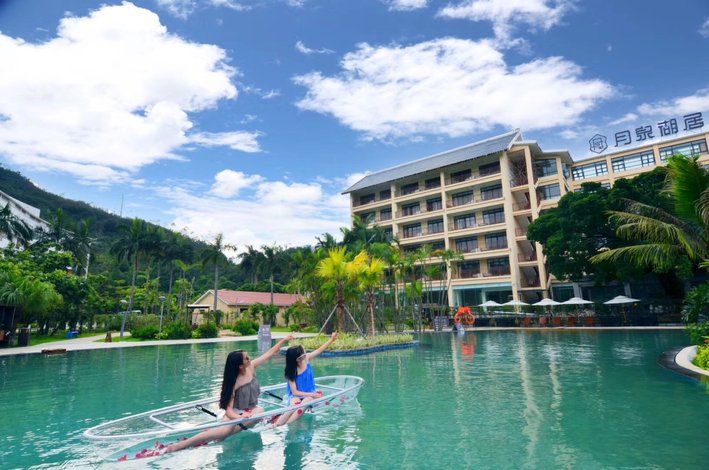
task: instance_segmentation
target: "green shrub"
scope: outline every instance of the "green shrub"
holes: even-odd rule
[[[413,335],[409,334],[388,334],[363,337],[352,334],[340,334],[337,340],[330,345],[328,349],[344,351],[365,348],[382,345],[409,343],[413,341]],[[290,342],[291,345],[301,345],[307,350],[315,350],[328,340],[330,336],[320,335],[320,336],[309,338],[297,339]]]
[[[135,328],[131,332],[131,336],[143,340],[150,340],[155,339],[159,331],[158,327],[151,325]]]
[[[209,323],[205,323],[200,325],[195,332],[194,336],[197,338],[214,338],[218,336],[219,330],[216,324],[211,322]]]
[[[299,324],[292,324],[289,326],[289,330],[292,332],[300,332],[301,330],[301,328]]]
[[[709,321],[709,282],[708,282],[695,287],[688,292],[685,298],[682,310],[682,317],[685,322],[690,323],[700,323]]]
[[[690,336],[690,340],[691,344],[702,345],[704,344],[704,337],[709,336],[709,322],[700,323],[688,324],[686,328]]]
[[[184,323],[178,322],[173,322],[165,327],[163,331],[163,336],[168,339],[190,339],[192,336],[192,331],[190,327]]]
[[[250,320],[244,319],[236,322],[233,327],[233,330],[244,336],[257,334],[259,326],[257,322]]]
[[[693,362],[699,367],[704,369],[709,370],[709,344],[707,345],[697,347],[697,353]]]

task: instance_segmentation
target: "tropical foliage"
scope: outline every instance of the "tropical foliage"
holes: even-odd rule
[[[385,334],[381,335],[364,337],[352,334],[341,334],[336,341],[331,344],[327,349],[335,351],[343,351],[367,348],[387,344],[398,344],[411,343],[414,339],[411,334]],[[319,336],[291,341],[291,345],[301,345],[307,350],[315,350],[328,340],[330,336],[320,335]]]

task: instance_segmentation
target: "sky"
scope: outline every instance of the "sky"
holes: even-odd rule
[[[110,1],[0,0],[0,165],[22,173],[43,189],[128,217],[138,217],[207,241],[222,232],[226,242],[240,247],[269,245],[296,246],[316,244],[316,237],[349,225],[349,199],[340,193],[364,175],[520,128],[526,140],[536,140],[544,150],[567,149],[576,161],[590,156],[589,139],[598,132],[611,138],[616,133],[699,112],[709,120],[709,1],[623,0],[160,0]]]

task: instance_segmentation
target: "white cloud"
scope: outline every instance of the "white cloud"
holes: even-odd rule
[[[493,23],[493,29],[497,38],[504,42],[509,41],[513,32],[518,26],[523,25],[529,28],[547,30],[560,23],[564,15],[574,7],[575,0],[463,0],[456,4],[451,4],[440,9],[436,16],[454,19],[465,19],[473,21],[489,21]]]
[[[619,118],[609,122],[609,125],[618,125],[636,121],[638,119],[638,115],[635,113],[630,112]]]
[[[695,94],[687,96],[681,97],[666,101],[660,101],[655,103],[643,104],[638,107],[638,112],[642,115],[671,117],[709,110],[709,88],[698,90]]]
[[[709,18],[707,18],[701,26],[698,31],[700,35],[706,38],[709,38]]]
[[[335,51],[325,48],[317,49],[313,49],[309,48],[301,41],[297,41],[296,46],[295,44],[295,49],[299,52],[306,55],[317,54],[331,54]]]
[[[296,104],[299,108],[332,115],[343,124],[365,134],[366,139],[414,138],[421,134],[435,134],[456,137],[501,126],[508,128],[542,129],[572,124],[599,102],[612,96],[616,90],[609,83],[596,79],[583,79],[581,67],[561,57],[542,58],[515,66],[507,66],[502,54],[488,41],[475,41],[452,38],[443,38],[408,46],[388,46],[376,47],[361,43],[356,51],[346,54],[341,63],[342,71],[339,75],[328,77],[319,72],[294,77],[294,82],[307,88],[307,95]]]
[[[85,17],[67,17],[61,20],[56,37],[46,42],[34,44],[0,34],[0,55],[3,59],[3,71],[0,75],[0,131],[0,153],[19,165],[70,172],[86,181],[121,182],[144,166],[166,158],[179,158],[174,153],[191,141],[212,145],[225,145],[247,151],[257,151],[256,133],[188,134],[193,125],[188,113],[214,108],[221,99],[234,99],[238,92],[230,80],[237,71],[228,65],[225,52],[217,46],[190,42],[168,33],[156,14],[128,3],[103,7]]]
[[[287,0],[286,4],[292,7],[301,8],[305,5],[306,1],[307,0]]]
[[[195,191],[182,188],[166,187],[158,188],[158,194],[167,201],[174,219],[170,225],[179,230],[185,229],[193,235],[208,241],[218,233],[223,233],[227,243],[238,245],[242,250],[245,245],[259,246],[276,242],[282,245],[299,246],[316,244],[315,237],[327,232],[337,235],[340,227],[349,225],[349,198],[338,193],[345,188],[333,185],[324,186],[318,183],[309,183],[260,180],[254,184],[242,187],[242,194],[237,197],[217,197],[213,188],[208,194],[200,194]],[[248,180],[256,177],[233,171],[223,172],[214,179],[222,181],[230,181],[246,185]]]
[[[428,0],[391,0],[389,3],[389,10],[398,11],[410,11],[418,9],[426,8]]]
[[[244,11],[252,9],[250,6],[239,3],[232,0],[209,0],[209,3],[216,7],[222,7],[230,9],[237,11]]]
[[[165,9],[174,16],[185,19],[192,13],[193,13],[197,6],[196,0],[157,0],[157,4]]]
[[[210,133],[198,133],[190,136],[190,142],[197,143],[206,146],[227,146],[235,150],[250,153],[260,152],[261,150],[257,138],[262,135],[260,132],[234,131],[236,132]]]
[[[261,175],[248,175],[242,172],[226,169],[215,175],[215,181],[209,193],[224,198],[229,198],[238,194],[241,190],[255,185],[265,180]]]

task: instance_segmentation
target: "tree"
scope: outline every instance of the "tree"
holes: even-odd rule
[[[283,248],[275,244],[272,246],[262,246],[263,257],[261,261],[261,268],[268,276],[270,284],[270,305],[274,305],[274,278],[273,280],[274,273],[278,268],[283,256]]]
[[[136,278],[139,267],[140,258],[145,252],[147,247],[148,237],[147,224],[141,219],[135,218],[129,226],[119,226],[120,236],[112,245],[110,251],[120,261],[126,259],[131,266],[131,288],[127,308],[124,313],[121,327],[120,336],[123,337],[128,312],[132,311],[136,287]]]
[[[328,250],[327,257],[321,260],[318,264],[316,270],[318,276],[326,280],[326,283],[331,284],[335,290],[336,304],[338,323],[338,329],[344,331],[344,309],[346,288],[357,279],[361,264],[366,260],[366,252],[361,252],[353,259],[351,259],[345,247],[340,247]]]
[[[263,253],[262,253],[251,245],[246,245],[246,250],[238,255],[240,262],[240,267],[244,270],[246,275],[250,278],[252,284],[257,284],[258,282],[259,266],[261,265],[263,258]]]
[[[364,262],[360,266],[358,274],[358,280],[360,288],[364,291],[368,315],[369,313],[369,324],[370,334],[374,335],[376,331],[375,326],[375,319],[374,314],[376,289],[381,286],[382,281],[386,267],[384,261],[378,258],[368,256]]]
[[[213,290],[214,294],[213,309],[215,312],[217,309],[217,300],[219,281],[219,276],[220,268],[228,264],[228,260],[223,251],[226,249],[233,249],[233,246],[225,243],[223,239],[223,234],[219,233],[215,237],[214,241],[203,250],[200,254],[200,260],[204,266],[213,265],[214,269],[214,279]]]
[[[10,242],[16,241],[20,244],[25,245],[32,239],[33,233],[32,229],[25,223],[13,215],[10,207],[10,203],[7,203],[4,208],[0,209],[0,235],[4,235]]]
[[[691,269],[695,269],[704,261],[709,258],[709,171],[698,164],[698,157],[688,158],[678,154],[669,159],[668,164],[667,192],[671,194],[674,205],[674,214],[660,207],[631,200],[625,200],[626,211],[610,211],[610,220],[618,224],[617,234],[624,239],[636,242],[632,245],[609,250],[593,257],[592,261],[596,263],[611,262],[617,264],[629,263],[636,266],[649,267],[656,271],[663,272],[680,268],[683,261],[689,261],[690,269],[684,269],[684,278],[691,276]]]

